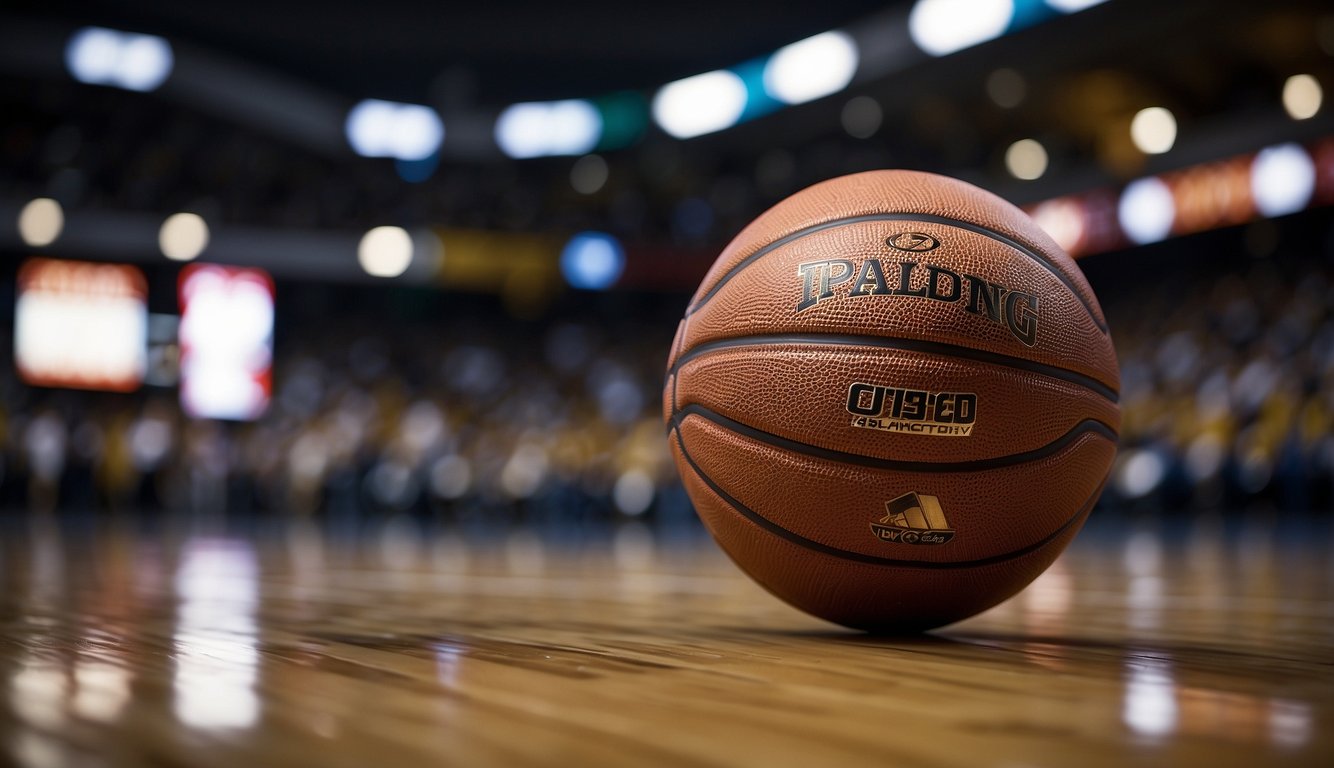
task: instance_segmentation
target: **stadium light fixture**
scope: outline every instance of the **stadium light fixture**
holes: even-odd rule
[[[1106,2],[1108,0],[1046,0],[1047,5],[1057,11],[1068,14],[1079,12]]]
[[[164,256],[175,261],[190,261],[198,257],[207,246],[209,239],[209,229],[203,218],[196,214],[183,212],[172,215],[165,220],[159,232],[159,244]]]
[[[63,209],[57,201],[49,198],[38,198],[29,202],[21,209],[18,219],[18,230],[21,238],[27,246],[36,248],[48,246],[59,237],[63,229],[64,223]]]
[[[917,0],[909,14],[909,33],[914,43],[931,56],[943,56],[999,37],[1007,31],[1015,17],[1015,4],[1013,0]]]
[[[1316,183],[1316,170],[1314,161],[1306,149],[1294,142],[1264,148],[1256,155],[1251,168],[1251,193],[1257,209],[1265,217],[1277,217],[1300,211],[1306,207],[1314,194]]]
[[[86,27],[77,31],[66,45],[65,60],[68,70],[75,79],[84,83],[114,86],[129,90],[145,92],[157,89],[167,78],[173,69],[174,59],[171,47],[165,39],[156,36],[127,33],[99,27]]]
[[[1173,147],[1177,134],[1177,123],[1172,112],[1162,107],[1149,107],[1139,111],[1132,120],[1130,129],[1132,140],[1137,148],[1146,154],[1163,154]]]
[[[851,82],[859,62],[859,52],[853,39],[846,33],[839,31],[829,31],[780,48],[766,63],[763,72],[764,88],[770,96],[787,104],[804,103],[842,90]]]
[[[411,236],[406,230],[395,226],[381,226],[370,229],[361,239],[358,249],[358,261],[365,272],[373,277],[392,278],[402,275],[412,263],[414,255],[414,248]]]
[[[424,160],[437,152],[445,137],[445,126],[437,113],[429,107],[367,98],[351,109],[345,123],[345,132],[350,145],[357,154],[368,157],[388,157],[406,161]]]
[[[577,234],[568,241],[561,253],[560,264],[562,273],[569,285],[577,289],[604,290],[610,287],[620,278],[625,266],[625,254],[620,242],[611,234],[588,231]]]
[[[1011,175],[1018,179],[1025,180],[1034,180],[1039,178],[1046,172],[1048,165],[1048,155],[1043,145],[1034,139],[1023,139],[1012,143],[1005,153],[1005,161],[1007,168]]]
[[[494,133],[496,142],[505,154],[515,159],[549,156],[586,154],[597,146],[602,137],[603,121],[598,109],[590,102],[583,100],[565,100],[550,102],[533,102],[514,104],[503,111],[497,120]]]
[[[1170,233],[1176,216],[1175,203],[1171,190],[1162,180],[1154,177],[1147,177],[1133,182],[1123,190],[1118,203],[1118,220],[1124,233],[1134,242],[1141,245],[1164,240]]]
[[[1286,112],[1293,120],[1306,120],[1317,114],[1321,107],[1323,98],[1322,89],[1318,80],[1309,74],[1300,74],[1289,77],[1285,82],[1282,94],[1282,101]]]
[[[741,77],[727,70],[716,70],[669,83],[658,91],[652,102],[652,113],[656,123],[668,134],[680,140],[719,131],[736,124],[744,112],[747,101],[747,88]]]

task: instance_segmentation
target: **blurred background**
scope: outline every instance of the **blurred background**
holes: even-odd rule
[[[1084,267],[1110,319],[1123,373],[1123,446],[1099,514],[1192,517],[1238,510],[1329,512],[1334,488],[1334,114],[1323,93],[1334,86],[1334,11],[1318,1],[832,0],[802,7],[721,0],[654,5],[446,4],[408,0],[299,6],[254,1],[7,3],[0,30],[0,511],[65,510],[91,515],[206,515],[308,519],[350,533],[390,522],[486,539],[526,530],[546,540],[589,542],[626,529],[649,541],[694,541],[703,536],[666,453],[658,395],[669,341],[691,292],[728,239],[767,207],[817,180],[875,168],[916,168],[961,177],[1025,207]]]

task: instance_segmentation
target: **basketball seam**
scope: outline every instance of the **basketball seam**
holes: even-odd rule
[[[804,334],[766,334],[717,340],[700,344],[679,355],[669,370],[669,374],[677,373],[686,362],[722,349],[749,346],[763,346],[785,344],[813,344],[858,346],[901,350],[950,357],[957,357],[1032,372],[1073,383],[1091,391],[1114,403],[1119,401],[1119,392],[1096,379],[1072,370],[993,352],[941,342],[897,337],[841,334],[808,333]]]
[[[1010,467],[1046,458],[1059,452],[1084,434],[1092,432],[1101,435],[1115,444],[1118,436],[1113,428],[1095,419],[1083,419],[1063,435],[1044,445],[1032,450],[992,458],[950,462],[928,462],[885,459],[819,447],[773,434],[734,420],[699,404],[692,403],[680,409],[672,418],[672,426],[679,428],[688,416],[694,415],[738,434],[772,446],[815,458],[869,468],[913,472],[933,473],[983,471]]]
[[[800,535],[770,520],[751,509],[725,491],[697,465],[685,447],[680,428],[678,424],[674,428],[679,449],[694,473],[729,506],[744,517],[768,531],[798,546],[842,559],[873,565],[941,570],[980,567],[1008,562],[1035,552],[1053,541],[1087,513],[1096,502],[1105,484],[1104,480],[1077,511],[1050,534],[1037,542],[1007,553],[974,560],[943,562],[895,559],[866,554],[830,546]]]
[[[687,316],[695,313],[738,273],[758,259],[785,245],[812,234],[837,227],[875,221],[917,221],[940,224],[957,228],[987,237],[1015,249],[1041,265],[1067,287],[1084,308],[1095,326],[1106,335],[1109,329],[1105,322],[1095,313],[1091,304],[1075,286],[1069,277],[1035,249],[1004,234],[977,224],[934,214],[897,212],[862,215],[837,219],[808,227],[789,234],[764,246],[744,259],[729,270],[697,301],[687,309]]]

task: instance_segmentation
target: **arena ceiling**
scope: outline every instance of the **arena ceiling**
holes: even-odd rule
[[[378,0],[374,2],[272,2],[265,0],[134,0],[76,0],[72,2],[20,4],[17,16],[72,25],[92,24],[163,35],[281,71],[348,96],[420,101],[426,94],[474,99],[483,104],[586,96],[611,90],[648,88],[707,69],[727,66],[818,32],[853,22],[889,5],[871,0],[826,0],[816,3],[756,3],[743,0],[675,0],[660,3],[595,0],[573,4],[524,0],[501,2],[433,2],[429,0]]]
[[[907,167],[953,174],[987,186],[1016,201],[1030,202],[1255,150],[1275,142],[1314,139],[1334,132],[1334,109],[1300,123],[1288,118],[1279,99],[1286,78],[1301,72],[1334,83],[1334,13],[1320,0],[1111,0],[1085,12],[1056,17],[940,58],[931,58],[909,41],[904,22],[913,3],[851,0],[757,6],[743,0],[681,0],[672,3],[630,4],[599,0],[570,6],[537,2],[455,3],[397,0],[375,2],[281,3],[258,0],[136,0],[77,0],[61,3],[20,2],[0,11],[1,58],[16,72],[45,61],[42,77],[67,77],[56,54],[73,29],[89,24],[163,35],[182,51],[202,51],[255,73],[250,82],[286,81],[317,110],[294,102],[277,119],[267,107],[284,100],[234,85],[233,96],[264,104],[212,103],[182,85],[152,97],[261,129],[298,148],[348,162],[342,117],[358,98],[384,98],[432,105],[450,126],[441,154],[450,163],[504,161],[492,137],[497,115],[515,101],[595,97],[627,88],[648,96],[664,83],[715,68],[732,67],[812,34],[839,27],[862,31],[863,57],[898,57],[838,94],[750,120],[719,132],[678,142],[651,126],[634,142],[609,150],[609,162],[633,166],[684,165],[692,178],[705,179],[753,168],[772,150],[796,152],[796,185],[806,164],[816,176],[874,167]],[[1155,104],[1173,111],[1182,136],[1170,154],[1145,156],[1130,144],[1128,125],[1136,111]],[[1004,153],[1014,142],[1032,137],[1051,155],[1051,170],[1035,183],[1007,176]],[[870,96],[884,113],[870,141],[846,130],[840,115],[851,96]],[[1017,71],[1024,83],[1021,105],[999,104],[989,80],[999,70]],[[23,52],[10,43],[24,26],[49,32],[46,48],[14,66]],[[555,186],[566,186],[570,159],[528,165],[547,170]],[[217,84],[196,68],[191,86]],[[1038,7],[1044,0],[1015,0],[1015,9]]]

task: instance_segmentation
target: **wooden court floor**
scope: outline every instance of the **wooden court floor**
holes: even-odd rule
[[[151,529],[133,522],[10,518],[0,529],[0,765],[49,766],[747,765],[762,766],[1193,766],[1334,765],[1334,543],[1328,523],[1201,522],[1185,526],[1103,520],[1022,596],[974,619],[921,638],[876,638],[828,626],[789,609],[746,580],[708,544],[665,550],[635,526],[577,552],[558,552],[522,532],[490,547],[468,546],[450,536],[422,536],[405,520],[354,538],[329,536],[311,525],[268,524],[239,533],[216,523]]]

